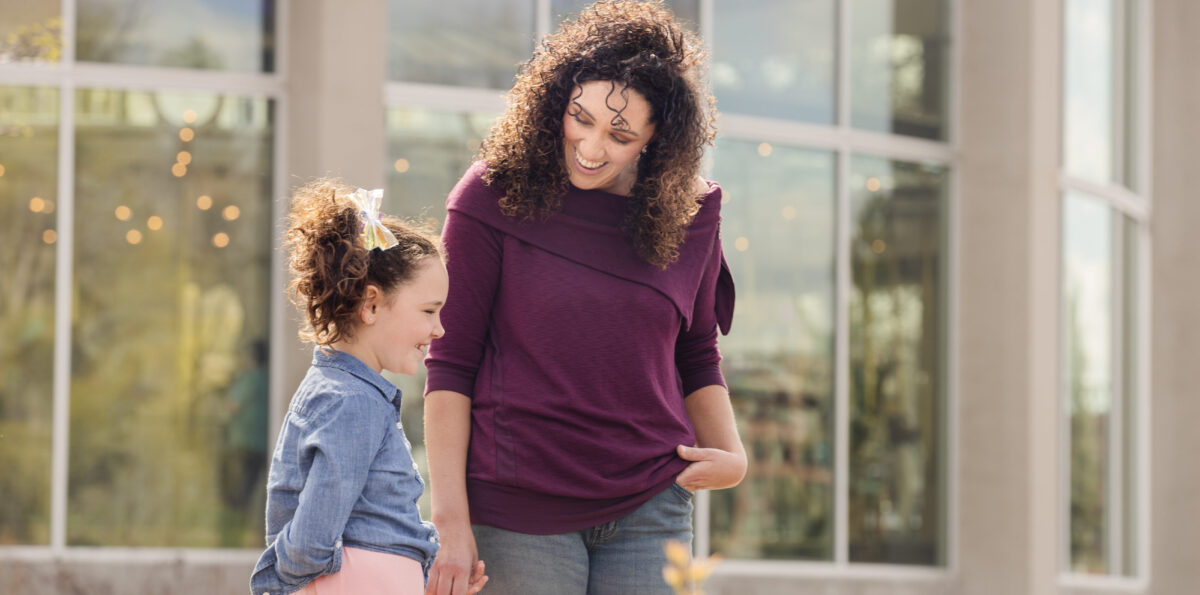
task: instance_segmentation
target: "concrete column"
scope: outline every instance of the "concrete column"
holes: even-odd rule
[[[1200,133],[1200,51],[1200,5],[1194,0],[1155,0],[1154,5],[1154,83],[1152,247],[1151,434],[1152,465],[1150,591],[1154,593],[1194,593],[1200,590],[1200,467],[1196,461],[1200,448],[1200,432],[1195,431],[1200,418],[1200,384],[1197,379],[1197,356],[1200,352],[1200,257],[1197,250],[1197,228],[1200,224],[1200,202],[1197,198],[1197,169],[1200,162],[1196,148]]]
[[[964,0],[962,20],[960,217],[959,378],[958,389],[959,575],[963,594],[1024,593],[1054,593],[1058,551],[1059,499],[1057,384],[1055,380],[1058,270],[1058,171],[1061,23],[1058,2]]]

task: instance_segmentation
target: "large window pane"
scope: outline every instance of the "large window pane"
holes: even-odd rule
[[[55,288],[55,261],[57,196],[58,90],[0,86],[0,338],[0,419],[0,525],[0,544],[49,544],[49,527]]]
[[[1110,416],[1112,412],[1113,292],[1113,223],[1111,210],[1103,203],[1072,192],[1066,196],[1063,215],[1064,380],[1066,384],[1070,421],[1070,567],[1075,572],[1108,573],[1110,523],[1109,480],[1114,461],[1110,460]]]
[[[269,100],[196,93],[164,93],[82,90],[76,94],[76,218],[71,423],[67,540],[70,545],[261,547],[267,440],[267,350],[271,240],[272,105]]]
[[[62,39],[61,0],[0,0],[0,64],[11,62],[57,62],[61,59]]]
[[[518,65],[531,56],[535,35],[535,2],[531,0],[447,0],[436,2],[414,2],[406,0],[391,0],[389,4],[389,79],[399,81],[504,89],[511,87]]]
[[[948,21],[949,11],[946,0],[857,0],[851,3],[851,75],[851,123],[854,127],[882,133],[892,133],[936,140],[947,140],[950,41]]]
[[[714,177],[722,183],[725,199],[722,235],[725,253],[735,276],[738,293],[737,317],[731,334],[721,340],[724,367],[741,433],[750,457],[749,475],[738,488],[712,492],[711,550],[733,558],[833,559],[834,503],[834,405],[833,390],[835,171],[833,153],[753,142],[725,140],[717,148]]]
[[[440,219],[444,214],[444,206],[447,195],[473,161],[483,139],[486,135],[496,114],[445,111],[416,108],[393,108],[387,111],[388,172],[387,189],[384,198],[384,211],[390,214],[407,217],[434,217]]]
[[[1114,41],[1113,0],[1065,0],[1064,87],[1064,163],[1068,174],[1099,182],[1108,182],[1113,178],[1114,144]]]
[[[388,174],[383,211],[388,214],[428,221],[431,225],[440,227],[447,195],[471,164],[496,114],[445,111],[416,108],[392,108],[387,111]],[[387,376],[403,393],[401,413],[406,435],[410,440],[414,459],[427,479],[423,416],[423,398],[425,377],[423,367],[416,377],[392,375]],[[428,489],[418,502],[425,519],[430,514]]]
[[[849,555],[851,561],[927,565],[943,564],[945,557],[945,414],[944,405],[945,219],[946,169],[937,166],[855,156],[851,163],[851,294],[849,298],[850,400]]]
[[[722,112],[788,119],[829,125],[835,122],[835,79],[836,9],[834,0],[769,1],[748,3],[714,2],[712,85]]]
[[[275,0],[77,0],[78,36],[77,59],[81,61],[250,72],[270,72],[274,70],[274,54]]]

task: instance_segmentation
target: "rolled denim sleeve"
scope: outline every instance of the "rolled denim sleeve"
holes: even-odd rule
[[[363,490],[373,459],[385,437],[388,415],[382,406],[371,399],[337,394],[314,400],[309,409],[314,414],[297,417],[295,429],[299,435],[296,445],[300,462],[308,464],[307,478],[301,491],[293,518],[283,526],[272,546],[274,565],[264,567],[254,574],[273,572],[284,586],[302,585],[322,575],[338,572],[341,560],[341,537],[353,507]],[[274,581],[268,576],[262,582],[252,580],[252,586],[269,587]]]

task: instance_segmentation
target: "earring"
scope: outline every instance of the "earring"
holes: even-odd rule
[[[641,154],[645,154],[647,151],[647,149],[648,145],[643,145],[643,146],[640,151]]]

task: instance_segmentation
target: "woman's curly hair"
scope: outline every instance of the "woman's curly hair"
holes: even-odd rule
[[[398,244],[388,249],[367,250],[362,238],[363,223],[359,209],[350,198],[355,189],[328,179],[318,179],[297,190],[292,198],[284,246],[290,251],[289,262],[292,278],[288,288],[291,300],[305,315],[307,325],[300,332],[301,338],[321,346],[353,338],[357,325],[357,315],[368,285],[375,285],[386,295],[413,277],[419,265],[427,258],[442,256],[439,240],[428,230],[392,217],[382,217],[382,222],[397,238]]]
[[[694,191],[705,147],[714,139],[715,100],[703,88],[707,55],[696,36],[679,25],[660,2],[620,0],[597,2],[544,39],[530,60],[523,64],[510,91],[505,113],[496,121],[480,150],[480,158],[488,164],[483,180],[506,193],[499,206],[506,215],[528,219],[536,217],[544,219],[560,208],[569,184],[564,156],[562,118],[576,86],[589,81],[615,81],[637,91],[649,102],[656,133],[637,163],[637,178],[630,195],[622,228],[642,260],[664,268],[676,259],[687,227],[699,208],[700,197]]]

